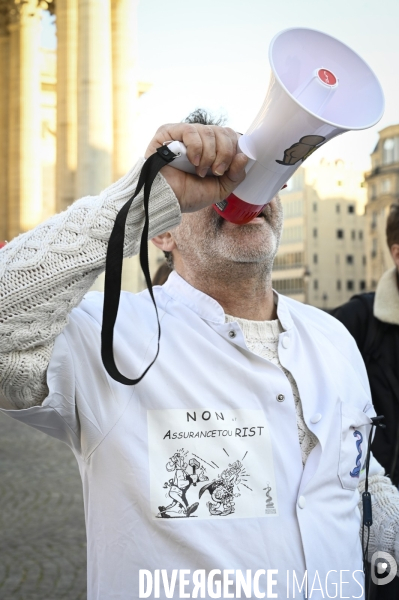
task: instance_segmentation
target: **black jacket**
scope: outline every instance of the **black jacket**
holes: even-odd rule
[[[375,438],[372,447],[373,454],[383,467],[395,485],[399,485],[399,325],[382,322],[373,315],[374,293],[368,293],[354,296],[349,302],[330,312],[345,325],[356,341],[365,363],[369,378],[373,401],[377,415],[384,415],[386,428],[376,428]]]

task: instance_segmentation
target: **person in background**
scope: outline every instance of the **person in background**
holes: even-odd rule
[[[152,278],[152,284],[153,286],[158,285],[163,285],[167,280],[169,276],[173,269],[170,268],[166,260],[165,261],[161,263],[157,270]]]
[[[387,243],[395,265],[383,274],[375,291],[354,296],[348,302],[332,311],[333,315],[345,325],[354,338],[364,359],[369,379],[374,407],[378,415],[384,415],[386,428],[377,428],[372,446],[373,453],[391,479],[395,486],[399,486],[399,311],[399,204],[392,204],[387,221],[386,230]],[[399,598],[399,580],[397,576],[392,583],[378,589],[377,598]]]
[[[399,486],[399,317],[399,204],[393,204],[391,208],[386,227],[387,243],[395,265],[383,274],[377,286],[376,291],[353,296],[350,301],[335,309],[332,314],[345,325],[354,338],[363,357],[369,377],[373,401],[377,414],[385,416],[385,429],[377,428],[372,448],[375,456],[395,485]]]

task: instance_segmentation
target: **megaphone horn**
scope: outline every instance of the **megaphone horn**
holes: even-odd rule
[[[270,84],[262,107],[246,133],[238,141],[239,149],[248,156],[247,177],[228,198],[214,205],[215,210],[227,220],[237,224],[244,224],[256,217],[278,192],[308,156],[331,139],[347,131],[366,129],[376,124],[382,117],[384,110],[384,96],[380,83],[371,69],[354,51],[338,40],[319,31],[302,28],[293,28],[278,33],[270,43],[269,56],[272,71]],[[173,142],[167,146],[179,156],[170,166],[195,174],[195,168],[187,159],[184,145],[180,142]]]

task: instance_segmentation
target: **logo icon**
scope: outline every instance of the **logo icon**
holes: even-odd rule
[[[330,86],[335,86],[337,82],[337,79],[335,75],[330,71],[326,69],[319,69],[317,73],[321,81],[326,84]]]
[[[381,551],[377,551],[372,555],[371,562],[371,576],[373,583],[380,586],[385,585],[391,582],[395,577],[397,573],[397,564],[395,560],[389,553]]]

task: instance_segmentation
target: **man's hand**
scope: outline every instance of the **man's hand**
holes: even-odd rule
[[[191,175],[169,166],[166,166],[160,170],[178,198],[182,212],[194,212],[224,199],[245,179],[245,167],[248,160],[245,155],[237,151],[237,134],[231,128],[209,125],[179,123],[161,126],[156,133],[145,153],[146,158],[153,154],[164,142],[175,141],[182,141],[187,149],[187,157],[196,168],[197,176]],[[214,176],[204,177],[210,168]]]

